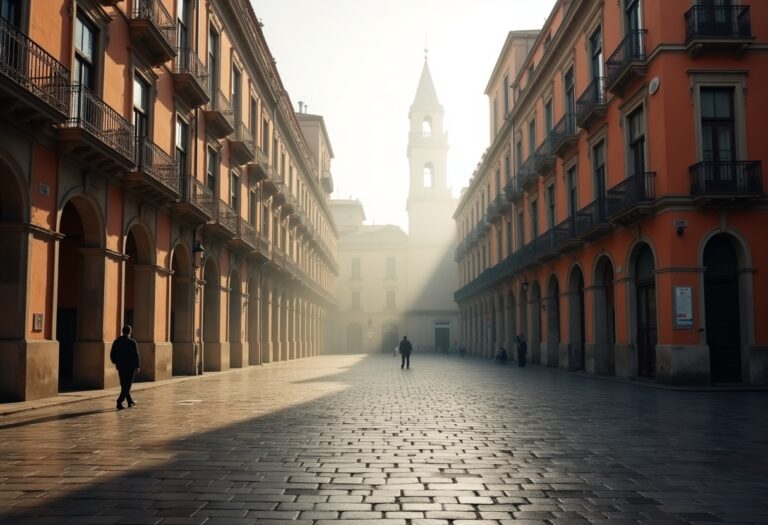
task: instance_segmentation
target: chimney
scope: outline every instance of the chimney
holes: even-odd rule
[[[298,103],[299,107],[299,112],[300,114],[303,113],[303,101],[299,101]]]

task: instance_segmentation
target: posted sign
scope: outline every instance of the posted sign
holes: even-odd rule
[[[675,328],[689,328],[693,326],[693,306],[692,287],[674,287],[674,298]]]

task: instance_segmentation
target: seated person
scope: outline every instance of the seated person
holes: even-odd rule
[[[499,348],[497,352],[495,357],[495,361],[498,363],[504,364],[507,362],[508,356],[506,349],[502,346],[499,346]]]

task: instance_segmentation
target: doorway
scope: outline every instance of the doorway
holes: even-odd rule
[[[439,353],[447,353],[450,348],[450,323],[442,322],[435,322],[434,327],[434,338],[435,350]]]
[[[656,293],[654,269],[655,267],[653,254],[649,246],[644,244],[638,249],[635,267],[636,297],[637,352],[638,362],[638,377],[654,378],[656,373],[657,316],[656,301]]]

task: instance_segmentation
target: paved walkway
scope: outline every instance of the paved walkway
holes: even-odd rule
[[[656,389],[615,381],[590,378],[545,368],[501,366],[478,360],[414,354],[411,370],[402,371],[393,356],[327,356],[181,381],[137,392],[135,408],[116,412],[111,396],[0,416],[0,524],[268,524],[287,519],[299,524],[444,525],[525,523],[768,523],[768,392],[691,392]]]

